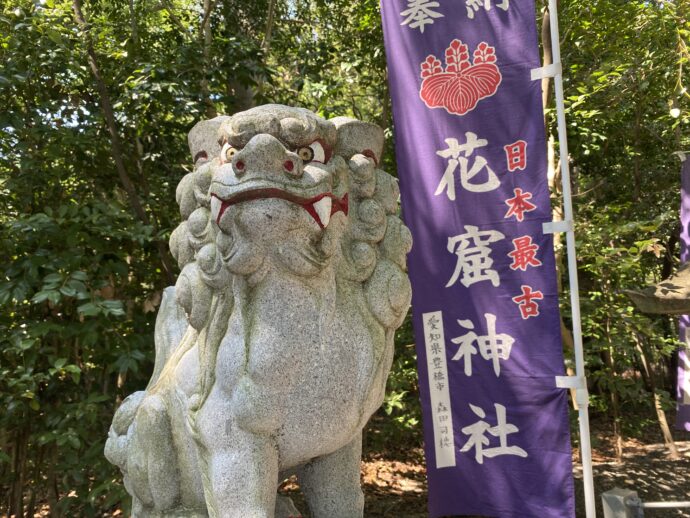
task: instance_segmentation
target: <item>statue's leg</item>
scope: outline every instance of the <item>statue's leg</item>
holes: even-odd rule
[[[276,504],[276,491],[278,483],[278,454],[274,438],[267,435],[254,434],[233,426],[232,433],[225,435],[218,435],[215,444],[208,444],[202,450],[203,461],[201,467],[207,471],[202,475],[208,512],[211,518],[273,518]]]
[[[252,431],[238,425],[231,399],[216,383],[207,399],[194,418],[193,424],[200,457],[201,474],[208,513],[211,518],[273,518],[275,509],[279,470],[278,463],[278,450],[273,433]]]
[[[127,475],[129,487],[142,506],[142,514],[148,509],[163,513],[175,506],[179,498],[179,472],[172,437],[170,420],[163,399],[155,394],[144,399],[136,414],[131,442],[128,448]]]
[[[300,485],[308,503],[313,518],[355,518],[363,516],[364,500],[360,482],[361,440],[361,433],[349,444],[331,454],[315,459],[300,469],[298,473]]]

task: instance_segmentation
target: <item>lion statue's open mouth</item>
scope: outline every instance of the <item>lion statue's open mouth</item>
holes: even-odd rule
[[[307,198],[273,187],[254,187],[234,194],[224,199],[211,192],[211,210],[214,220],[218,223],[229,206],[239,203],[260,199],[274,198],[287,200],[304,208],[307,212],[322,229],[327,226],[332,215],[342,211],[346,216],[348,212],[348,195],[338,198],[330,192],[323,193]]]
[[[377,168],[383,142],[382,131],[376,126],[343,117],[326,121],[305,109],[270,105],[197,124],[189,136],[196,169],[181,180],[176,193],[183,221],[170,238],[170,248],[182,270],[175,287],[166,290],[156,324],[156,363],[149,387],[128,397],[115,415],[106,446],[106,456],[123,470],[126,489],[132,494],[134,517],[191,516],[281,518],[298,513],[289,501],[276,497],[277,482],[296,472],[314,518],[357,517],[364,513],[359,478],[362,427],[381,403],[393,353],[393,335],[407,313],[411,295],[404,261],[411,246],[411,235],[398,216],[396,180]]]

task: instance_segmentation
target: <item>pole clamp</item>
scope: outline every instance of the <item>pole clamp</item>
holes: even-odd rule
[[[535,68],[530,70],[531,76],[532,81],[540,80],[544,78],[549,78],[554,77],[562,74],[562,67],[561,62],[557,62],[543,67]]]
[[[584,408],[588,406],[589,400],[589,396],[587,388],[586,381],[584,376],[556,376],[555,379],[557,388],[570,389],[575,390],[575,398],[578,408]]]
[[[573,232],[574,228],[573,220],[565,220],[563,221],[556,221],[544,222],[542,225],[542,230],[544,234],[552,234],[562,232]]]

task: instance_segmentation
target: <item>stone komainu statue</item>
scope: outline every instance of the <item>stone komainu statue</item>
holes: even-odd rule
[[[155,326],[155,370],[147,388],[128,397],[115,414],[105,449],[107,458],[122,469],[126,489],[133,497],[133,517],[194,516],[260,518],[298,514],[289,500],[276,495],[279,482],[295,472],[314,518],[362,517],[363,497],[360,485],[361,430],[381,403],[393,355],[394,333],[405,317],[411,296],[405,261],[412,242],[410,234],[397,215],[398,187],[394,178],[377,168],[384,137],[378,126],[346,118],[325,120],[306,110],[271,104],[197,124],[188,136],[196,168],[178,184],[177,199],[183,220],[169,239],[171,249],[182,270],[175,287],[166,289]]]

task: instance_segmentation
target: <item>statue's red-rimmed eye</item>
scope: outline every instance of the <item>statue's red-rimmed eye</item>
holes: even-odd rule
[[[232,147],[229,143],[225,143],[221,149],[220,158],[222,164],[224,164],[232,161],[232,159],[238,151],[236,148]]]
[[[314,156],[314,152],[312,148],[310,147],[302,147],[297,150],[297,155],[301,158],[304,163],[307,163],[313,160]]]
[[[300,147],[297,151],[298,156],[302,159],[304,163],[313,162],[326,163],[328,160],[327,152],[322,143],[317,140],[306,146]]]

